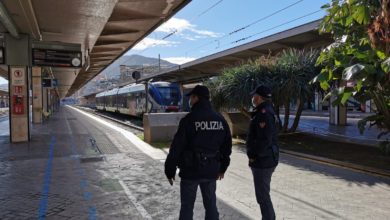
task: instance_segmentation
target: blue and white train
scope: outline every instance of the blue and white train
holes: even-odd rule
[[[153,82],[148,85],[149,89],[148,98],[148,110],[146,111],[146,101],[145,84],[132,84],[121,88],[117,88],[96,94],[96,108],[100,110],[119,113],[138,117],[143,115],[145,112],[150,112],[154,113],[159,112],[177,112],[180,110],[181,102],[181,93],[178,84],[166,82]]]

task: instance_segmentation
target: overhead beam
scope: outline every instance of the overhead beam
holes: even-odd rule
[[[108,36],[124,34],[131,34],[140,33],[140,30],[136,29],[130,29],[127,27],[118,26],[116,27],[106,27],[102,32],[101,36]]]
[[[104,41],[97,39],[99,40],[95,43],[95,47],[108,46],[116,46],[122,48],[124,45],[125,47],[131,44],[132,42],[133,41],[123,40],[119,40],[121,39],[115,40],[110,40]]]
[[[256,54],[261,55],[259,56],[266,55],[268,54],[266,53],[264,53],[264,52],[253,49],[248,49],[248,51],[253,53]]]
[[[33,7],[32,4],[31,0],[18,0],[24,15],[29,26],[30,32],[31,30],[32,35],[36,40],[40,41],[42,40],[42,36],[35,12]]]

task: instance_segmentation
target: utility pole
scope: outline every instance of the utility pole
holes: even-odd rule
[[[158,55],[158,68],[159,66],[158,72],[162,71],[161,70],[161,58],[159,53]]]

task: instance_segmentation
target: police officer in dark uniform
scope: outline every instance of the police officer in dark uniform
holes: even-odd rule
[[[232,145],[232,140],[230,130],[228,125],[222,116],[213,110],[209,98],[209,91],[207,87],[198,85],[186,96],[190,96],[189,103],[191,107],[191,112],[182,119],[179,124],[178,130],[175,136],[165,163],[165,173],[171,185],[175,177],[177,166],[180,170],[179,176],[182,178],[180,183],[181,205],[179,220],[189,220],[193,219],[193,210],[198,186],[200,186],[204,205],[206,212],[205,218],[210,220],[219,219],[219,215],[216,204],[216,179],[222,179],[230,163],[230,157]]]
[[[249,159],[249,165],[251,168],[254,180],[256,198],[261,210],[263,220],[275,220],[275,213],[270,195],[270,184],[272,175],[278,163],[279,155],[279,150],[276,139],[277,133],[277,124],[273,107],[271,100],[271,90],[265,86],[259,86],[251,93],[252,97],[252,102],[255,109],[251,120],[246,144],[247,146],[247,155]]]

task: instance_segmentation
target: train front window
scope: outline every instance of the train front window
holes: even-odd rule
[[[177,88],[173,87],[159,87],[157,88],[163,101],[166,105],[178,105],[179,97],[179,92]]]

